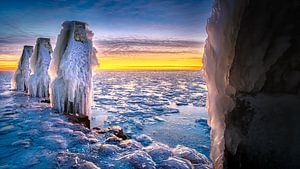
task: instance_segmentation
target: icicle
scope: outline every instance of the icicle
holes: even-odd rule
[[[34,53],[30,60],[30,66],[32,73],[29,80],[29,94],[34,97],[41,97],[48,98],[49,96],[49,88],[50,78],[48,74],[48,70],[51,58],[52,49],[49,38],[38,38],[35,46]]]
[[[93,87],[92,86],[92,70],[98,63],[96,56],[96,50],[93,46],[92,40],[93,34],[87,27],[87,24],[83,22],[73,21],[67,21],[62,24],[63,28],[58,37],[56,46],[54,52],[54,56],[50,68],[50,72],[52,81],[51,88],[51,100],[52,106],[62,113],[74,114],[82,116],[87,116],[89,117],[91,109]]]
[[[22,55],[19,61],[17,70],[15,72],[11,82],[12,86],[12,88],[16,90],[28,92],[28,81],[30,73],[29,64],[29,59],[31,56],[33,52],[33,46],[24,46]]]

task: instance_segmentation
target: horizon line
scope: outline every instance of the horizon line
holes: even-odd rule
[[[148,71],[146,70],[153,71],[167,70],[174,71],[186,70],[197,71],[197,70],[199,71],[204,69],[200,66],[173,66],[173,68],[171,67],[166,67],[144,66],[146,67],[132,68],[128,67],[116,68],[96,69],[94,70],[97,71],[132,71]],[[4,71],[11,72],[16,71],[16,67],[15,69],[4,69],[0,68],[1,73],[2,72]]]

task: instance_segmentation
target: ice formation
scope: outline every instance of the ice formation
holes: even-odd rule
[[[22,55],[19,61],[17,70],[16,71],[12,79],[12,88],[20,91],[24,91],[27,92],[28,90],[28,81],[30,73],[29,63],[29,59],[31,56],[33,52],[33,46],[24,46]]]
[[[29,94],[34,97],[39,97],[48,98],[49,96],[49,88],[50,78],[48,72],[49,65],[50,65],[52,49],[49,38],[38,38],[35,47],[34,52],[30,60],[30,67],[32,72],[31,73],[29,81]]]
[[[235,1],[232,3],[227,2],[229,5],[230,9],[221,7],[223,5],[221,1],[215,0],[213,3],[212,13],[210,18],[208,19],[207,28],[208,37],[206,41],[204,57],[203,59],[205,72],[205,76],[208,88],[207,105],[209,116],[208,122],[211,127],[211,158],[213,161],[215,168],[223,168],[223,162],[224,140],[225,121],[224,121],[226,112],[231,111],[234,106],[234,102],[230,96],[235,93],[234,89],[230,86],[228,77],[230,72],[230,66],[233,60],[236,37],[238,30],[236,21],[241,19],[243,9],[239,8],[244,2]],[[224,32],[224,36],[218,36],[218,32]],[[236,8],[236,11],[231,9]]]
[[[96,55],[96,50],[93,46],[92,38],[93,34],[88,28],[87,23],[76,21],[66,21],[62,24],[63,28],[58,37],[56,47],[55,47],[53,59],[50,66],[51,78],[53,80],[51,86],[51,98],[52,106],[60,112],[65,113],[87,116],[89,116],[91,111],[92,95],[93,91],[92,76],[93,69],[98,63]]]
[[[293,129],[299,128],[299,123],[291,119],[299,119],[299,106],[295,104],[299,99],[299,64],[299,38],[297,39],[299,24],[295,23],[297,19],[295,14],[298,9],[296,0],[290,2],[266,0],[265,1],[255,0],[240,1],[236,0],[215,0],[213,3],[212,14],[207,23],[207,37],[203,61],[208,89],[207,103],[209,115],[208,123],[211,127],[211,158],[216,169],[225,168],[299,168],[299,152],[292,150],[300,147],[295,145],[299,137],[299,132]]]

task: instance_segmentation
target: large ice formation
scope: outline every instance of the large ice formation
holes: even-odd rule
[[[29,85],[29,94],[34,97],[39,97],[48,98],[49,96],[49,88],[50,78],[48,72],[49,65],[50,65],[52,49],[49,38],[38,38],[35,47],[34,52],[30,60],[31,76],[30,74]]]
[[[236,0],[213,0],[212,14],[208,21],[207,26],[208,39],[206,41],[204,57],[204,66],[208,88],[208,101],[209,123],[211,127],[211,158],[216,168],[299,168],[300,147],[298,143],[300,139],[299,124],[300,108],[300,58],[299,17],[299,3],[295,0],[287,2],[283,0],[276,1],[270,0],[248,0],[244,1]]]
[[[51,100],[52,106],[62,113],[65,113],[83,116],[90,116],[93,89],[92,80],[92,75],[93,69],[98,63],[96,55],[96,50],[93,46],[92,38],[93,34],[88,28],[87,23],[76,21],[66,21],[62,24],[63,28],[58,37],[56,47],[55,47],[53,59],[50,66],[52,83],[51,86]]]
[[[12,88],[20,91],[24,91],[27,92],[28,90],[28,82],[30,74],[29,61],[30,58],[33,52],[33,46],[24,46],[21,58],[20,59],[18,65],[18,67],[12,79]]]

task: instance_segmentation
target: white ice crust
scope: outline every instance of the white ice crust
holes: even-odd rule
[[[232,98],[237,90],[229,84],[229,80],[230,70],[235,54],[236,39],[239,31],[239,24],[244,10],[247,3],[243,1],[233,0],[214,0],[213,4],[211,17],[208,20],[207,27],[206,27],[208,35],[206,42],[203,60],[206,80],[208,89],[207,106],[209,117],[208,122],[211,127],[211,159],[213,160],[214,168],[223,168],[224,147],[225,147],[224,139],[225,123],[225,115],[234,108],[235,104]]]
[[[34,97],[48,98],[49,96],[49,88],[50,78],[48,73],[48,69],[50,64],[51,59],[52,47],[51,49],[50,39],[44,38],[38,38],[35,47],[33,55],[30,60],[30,67],[32,72],[31,73],[29,81],[29,94]]]
[[[96,55],[96,50],[93,46],[92,40],[93,34],[87,27],[86,23],[74,21],[67,21],[62,24],[63,28],[58,37],[56,47],[55,47],[53,59],[50,66],[50,75],[52,80],[51,87],[51,102],[53,107],[61,113],[66,113],[78,115],[89,116],[91,111],[92,97],[93,93],[92,76],[93,69],[98,63]]]
[[[11,82],[12,88],[13,89],[27,92],[28,90],[28,82],[30,74],[29,61],[30,58],[33,52],[33,47],[31,46],[24,46],[23,50],[22,55],[19,61],[17,70],[15,72]]]

